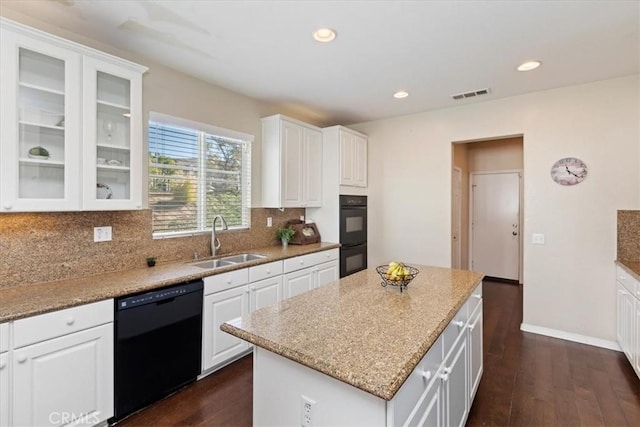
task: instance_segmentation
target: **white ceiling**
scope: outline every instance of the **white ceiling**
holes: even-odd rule
[[[587,82],[640,73],[640,2],[635,1],[207,1],[172,0],[158,1],[82,1],[78,0],[14,1],[2,0],[2,6],[71,31],[138,54],[204,80],[251,97],[312,112],[322,124],[345,124],[419,112]],[[312,31],[323,26],[334,28],[339,35],[333,43],[319,44],[311,38]],[[481,98],[452,101],[450,95],[488,87],[492,93]],[[528,59],[539,59],[544,63],[538,70],[526,73],[514,71],[517,65]],[[392,98],[392,93],[401,89],[409,91],[411,96],[402,100]]]

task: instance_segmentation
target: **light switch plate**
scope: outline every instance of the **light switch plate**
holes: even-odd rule
[[[545,236],[544,234],[534,233],[532,234],[531,243],[534,244],[545,244]]]
[[[112,241],[112,227],[110,226],[106,226],[102,227],[94,227],[94,242]]]

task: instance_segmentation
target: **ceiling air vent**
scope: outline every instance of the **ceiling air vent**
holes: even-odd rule
[[[452,95],[453,100],[458,100],[462,99],[471,98],[478,96],[486,95],[490,93],[490,92],[489,88],[483,88],[485,89],[481,89],[464,93],[460,93],[458,94]]]

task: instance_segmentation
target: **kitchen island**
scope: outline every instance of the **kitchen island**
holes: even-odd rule
[[[256,345],[254,353],[254,425],[432,425],[459,425],[465,421],[482,371],[482,273],[424,266],[418,266],[420,273],[403,293],[394,287],[382,287],[380,278],[374,269],[369,269],[255,312],[250,315],[222,325],[222,330]]]

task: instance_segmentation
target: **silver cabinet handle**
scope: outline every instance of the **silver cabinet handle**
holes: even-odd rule
[[[0,370],[4,369],[6,365],[5,362],[0,362]]]
[[[18,363],[19,363],[23,364],[22,363],[26,362],[27,358],[25,355],[19,355],[17,358]]]
[[[12,209],[12,205],[4,205],[4,209],[6,210],[10,210]]]
[[[266,274],[270,275],[271,274],[271,270],[269,269],[267,269],[266,272]]]
[[[431,379],[432,375],[431,371],[427,371],[423,370],[421,373],[421,375],[424,379],[428,380]]]
[[[482,299],[482,295],[480,294],[473,294],[473,297],[477,299]]]
[[[454,321],[452,322],[455,326],[459,327],[463,327],[464,326],[464,322],[462,321]]]
[[[71,316],[66,319],[66,324],[70,326],[74,324],[75,323],[75,319]]]

